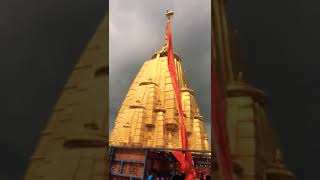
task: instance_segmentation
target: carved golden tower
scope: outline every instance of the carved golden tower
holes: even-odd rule
[[[54,108],[46,128],[42,131],[40,140],[31,159],[30,163],[25,176],[25,180],[106,180],[108,172],[106,157],[106,141],[108,134],[108,100],[107,77],[108,70],[107,65],[107,53],[108,37],[107,18],[106,16],[82,54],[69,79],[66,84],[60,97]]]
[[[212,5],[212,13],[213,47],[217,61],[220,79],[224,83],[226,108],[226,124],[228,131],[228,135],[229,139],[231,156],[234,164],[235,175],[236,179],[247,180],[291,180],[295,179],[294,175],[288,170],[283,162],[278,141],[273,128],[271,127],[267,116],[266,105],[266,97],[262,91],[254,87],[244,80],[242,76],[243,69],[240,68],[239,58],[236,51],[234,38],[236,34],[229,27],[225,10],[225,0],[213,0]],[[215,175],[218,180],[219,177],[217,169],[213,169]]]
[[[164,47],[153,55],[150,60],[145,62],[134,80],[122,104],[115,122],[110,139],[110,145],[115,146],[134,146],[147,147],[170,148],[181,148],[180,123],[172,83],[168,69],[167,54],[167,42]],[[200,113],[193,91],[188,85],[182,65],[182,59],[176,54],[174,56],[178,82],[181,88],[181,97],[185,120],[188,139],[188,143],[189,149],[196,150],[208,150],[208,136],[204,124],[204,120]]]

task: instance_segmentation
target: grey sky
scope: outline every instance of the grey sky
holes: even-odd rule
[[[110,121],[110,130],[112,128],[120,106],[124,98],[133,79],[145,61],[150,59],[154,52],[159,51],[164,42],[165,36],[165,28],[166,18],[164,14],[167,9],[173,10],[175,14],[172,20],[173,45],[175,53],[179,54],[183,61],[183,66],[186,72],[188,81],[192,89],[194,89],[197,101],[199,104],[201,112],[205,119],[207,131],[211,133],[210,121],[211,117],[210,110],[210,93],[211,87],[210,76],[211,40],[210,42],[211,32],[211,13],[210,0],[201,0],[197,1],[189,0],[179,0],[175,1],[169,0],[161,1],[139,0],[134,1],[120,0],[111,0],[109,6],[109,23],[110,27],[109,42],[110,83],[109,81],[110,93],[110,111],[109,115]]]

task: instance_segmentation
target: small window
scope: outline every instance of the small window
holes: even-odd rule
[[[94,76],[97,77],[105,76],[109,74],[109,67],[105,66],[102,67],[96,70]]]

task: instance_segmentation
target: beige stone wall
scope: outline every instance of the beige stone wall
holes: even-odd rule
[[[230,143],[230,147],[231,153],[235,162],[239,163],[243,170],[242,178],[246,180],[254,179],[255,173],[255,164],[256,144],[256,140],[255,142],[256,136],[254,118],[253,99],[249,96],[242,96],[238,97],[231,97],[227,99],[227,104],[228,108],[227,115],[227,124],[229,135]]]
[[[290,174],[291,180],[294,176],[286,168],[282,161],[281,157],[277,155],[277,151],[280,152],[274,130],[270,125],[269,121],[266,115],[265,98],[263,92],[260,91],[243,82],[235,82],[228,85],[227,89],[228,93],[227,102],[227,125],[230,143],[230,147],[231,153],[234,163],[240,167],[241,171],[239,175],[240,180],[252,180],[257,179],[265,180],[268,171],[272,168],[273,177],[283,178],[285,174]]]

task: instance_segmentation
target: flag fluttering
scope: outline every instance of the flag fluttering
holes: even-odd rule
[[[184,150],[188,150],[188,143],[186,130],[185,126],[185,122],[181,101],[181,97],[179,84],[177,78],[176,69],[174,61],[174,56],[172,44],[172,40],[170,26],[170,22],[169,20],[167,21],[166,32],[168,44],[167,51],[168,63],[168,67],[173,87],[174,90],[177,107],[180,121],[180,128],[182,145],[182,149]],[[182,170],[185,174],[187,180],[192,180],[194,176],[193,162],[192,157],[190,151],[180,152],[174,151],[176,152],[172,152],[172,153],[180,163],[182,168]]]

